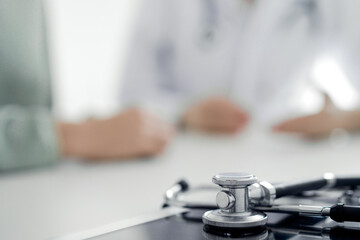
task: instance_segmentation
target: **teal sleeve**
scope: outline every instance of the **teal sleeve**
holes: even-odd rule
[[[38,166],[53,163],[59,156],[58,141],[54,122],[48,109],[41,107],[23,107],[16,105],[4,105],[0,107],[0,170],[5,170]]]

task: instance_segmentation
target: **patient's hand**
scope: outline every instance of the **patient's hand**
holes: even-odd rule
[[[79,124],[59,124],[63,156],[74,156],[91,159],[103,159],[124,158],[157,155],[161,153],[169,143],[173,136],[175,131],[173,127],[162,121],[156,117],[144,111],[135,109],[131,109],[109,119],[103,120],[92,120]]]
[[[307,137],[314,138],[319,138],[328,136],[333,130],[337,128],[341,128],[350,131],[355,131],[360,130],[360,110],[354,111],[343,111],[336,108],[327,96],[325,96],[326,100],[325,106],[322,111],[316,114],[297,118],[288,120],[274,127],[274,131],[278,132],[291,133],[295,133],[303,135]]]
[[[229,99],[225,97],[214,97],[206,100],[195,105],[188,110],[184,117],[184,122],[185,126],[207,132],[224,133],[235,133],[243,129],[247,124],[249,120],[248,114],[233,102]]]

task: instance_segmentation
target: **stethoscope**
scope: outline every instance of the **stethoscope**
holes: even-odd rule
[[[217,33],[217,31],[219,23],[219,10],[215,0],[201,0],[201,7],[202,13],[200,14],[201,18],[201,29],[198,42],[199,46],[203,48],[206,47],[206,48],[214,44]]]
[[[216,41],[218,33],[218,29],[220,24],[220,17],[219,8],[215,0],[201,0],[201,6],[202,13],[200,14],[201,18],[201,23],[202,27],[199,38],[199,44],[203,46],[208,46],[214,44]],[[293,7],[283,20],[283,27],[292,27],[291,23],[292,23],[303,16],[307,17],[311,23],[311,26],[316,27],[318,24],[318,20],[317,16],[318,10],[317,2],[313,0],[298,0],[293,3]],[[241,1],[246,1],[244,0],[238,0]]]
[[[298,182],[278,184],[274,184],[264,181],[258,181],[257,177],[251,174],[245,173],[224,173],[216,175],[212,178],[213,183],[217,184],[220,188],[202,186],[195,188],[190,188],[187,182],[183,180],[177,183],[166,191],[165,196],[165,205],[193,209],[205,209],[210,210],[203,214],[202,220],[206,228],[218,230],[251,230],[264,228],[268,220],[266,213],[271,212],[293,214],[303,216],[309,216],[328,217],[337,222],[360,222],[360,206],[353,206],[340,203],[330,206],[300,205],[275,205],[274,201],[282,197],[298,195],[306,191],[310,191],[324,189],[333,189],[360,186],[360,177],[336,177],[332,174],[325,174],[322,178]],[[207,203],[184,201],[182,197],[184,193],[202,191],[208,190],[217,190],[216,201],[216,205]]]

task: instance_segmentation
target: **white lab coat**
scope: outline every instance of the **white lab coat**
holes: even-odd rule
[[[278,119],[293,104],[292,99],[299,87],[299,76],[306,71],[311,62],[316,34],[315,1],[289,0],[274,1],[260,0],[250,6],[246,1],[228,0],[145,0],[139,16],[137,27],[130,47],[123,94],[126,105],[140,105],[158,113],[169,120],[176,121],[190,104],[209,96],[218,95],[226,95],[267,121]]]
[[[318,43],[317,54],[311,75],[313,83],[319,90],[327,93],[338,108],[345,110],[352,110],[360,107],[360,80],[359,78],[360,70],[359,66],[360,62],[360,28],[358,27],[360,8],[360,1],[354,0],[345,0],[341,1],[333,0],[318,0],[318,17],[320,25],[318,33],[319,37]]]

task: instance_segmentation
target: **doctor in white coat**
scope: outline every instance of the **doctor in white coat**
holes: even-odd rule
[[[127,106],[136,106],[145,108],[172,122],[180,122],[189,127],[207,131],[231,133],[243,129],[251,118],[256,117],[270,126],[290,109],[298,104],[292,99],[298,94],[301,76],[305,75],[312,62],[319,24],[317,17],[318,6],[315,0],[284,0],[278,1],[250,0],[153,0],[144,1],[131,44],[125,77],[126,81],[123,90],[124,101]]]

